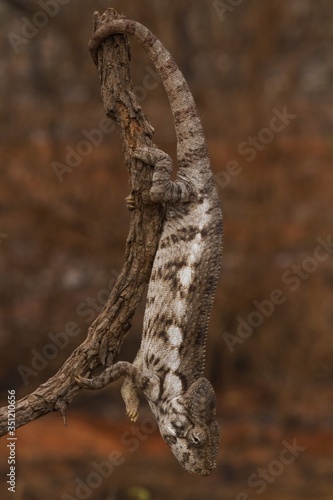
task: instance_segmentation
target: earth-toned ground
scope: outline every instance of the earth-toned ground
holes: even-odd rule
[[[265,400],[270,395],[249,390],[243,391],[235,390],[219,395],[219,419],[222,429],[222,440],[219,452],[218,468],[210,476],[205,478],[189,475],[177,464],[168,448],[159,435],[148,409],[144,407],[138,422],[134,424],[121,419],[120,411],[107,407],[96,396],[87,406],[94,409],[94,413],[83,412],[84,402],[68,413],[68,426],[64,427],[60,415],[52,414],[17,430],[16,451],[17,455],[15,495],[5,491],[1,484],[1,498],[6,499],[16,498],[20,500],[53,499],[71,500],[75,499],[118,500],[166,500],[172,498],[179,500],[256,500],[331,500],[333,496],[333,423],[330,415],[318,421],[316,415],[319,408],[333,403],[331,394],[311,394],[311,400],[295,406],[294,418],[284,420],[275,414],[265,412]],[[1,471],[2,482],[8,470],[6,442],[3,437],[0,443]]]

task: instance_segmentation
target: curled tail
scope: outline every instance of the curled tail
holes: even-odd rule
[[[177,157],[180,168],[199,162],[205,168],[209,167],[208,153],[204,133],[195,103],[193,97],[185,79],[169,52],[165,48],[156,36],[151,33],[146,27],[136,21],[125,19],[121,19],[111,21],[103,25],[93,33],[92,37],[89,43],[89,50],[97,66],[97,55],[100,44],[108,37],[117,34],[131,34],[145,50],[153,62],[161,78],[168,97],[173,116],[177,139]]]

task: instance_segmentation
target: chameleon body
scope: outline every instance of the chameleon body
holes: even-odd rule
[[[115,34],[131,34],[144,48],[154,63],[162,79],[172,110],[177,138],[177,151],[178,169],[176,181],[171,181],[172,161],[168,155],[159,149],[141,148],[134,151],[134,156],[154,167],[153,179],[150,194],[152,201],[165,204],[165,219],[149,282],[141,345],[133,365],[127,362],[117,362],[98,377],[90,379],[77,377],[78,384],[88,388],[99,388],[125,375],[122,391],[128,414],[134,421],[137,417],[139,402],[136,393],[137,387],[142,390],[157,421],[161,434],[182,466],[189,472],[208,475],[216,465],[216,460],[220,433],[216,418],[216,400],[214,391],[209,381],[203,377],[207,328],[220,267],[222,239],[222,217],[219,199],[212,175],[204,133],[192,95],[184,78],[171,56],[158,39],[146,27],[134,21],[121,19],[108,22],[95,31],[90,42],[90,50],[97,65],[98,48],[104,39]]]

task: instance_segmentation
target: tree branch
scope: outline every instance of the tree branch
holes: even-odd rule
[[[60,411],[66,424],[66,408],[81,389],[74,380],[75,375],[89,375],[98,367],[113,364],[123,341],[131,326],[131,321],[137,306],[141,300],[145,288],[149,280],[152,265],[162,227],[163,214],[161,206],[148,203],[152,172],[150,167],[131,158],[131,148],[153,145],[151,139],[153,131],[134,95],[129,67],[130,53],[126,36],[116,35],[103,42],[99,54],[98,67],[101,83],[101,92],[106,114],[115,121],[122,140],[125,160],[129,173],[135,209],[131,213],[130,227],[126,247],[124,267],[102,311],[90,327],[85,341],[77,347],[56,374],[30,394],[18,401],[16,405],[16,429],[50,412]],[[109,8],[101,17],[97,12],[94,16],[94,31],[109,20],[122,17]],[[0,411],[0,436],[6,434],[8,414],[7,407],[2,407]]]

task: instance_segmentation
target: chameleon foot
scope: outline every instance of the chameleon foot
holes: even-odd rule
[[[138,409],[131,408],[126,411],[127,416],[129,417],[132,422],[135,422],[137,420],[138,416]]]
[[[129,378],[125,378],[124,382],[121,389],[121,394],[126,406],[126,412],[129,417],[133,422],[137,420],[139,411],[139,400],[136,393],[136,390],[132,382]]]
[[[131,211],[135,209],[136,203],[135,205],[135,200],[133,195],[132,193],[125,198],[125,199],[128,210]]]
[[[94,387],[92,387],[93,379],[88,378],[80,375],[77,375],[74,377],[77,384],[82,388],[90,389]]]

